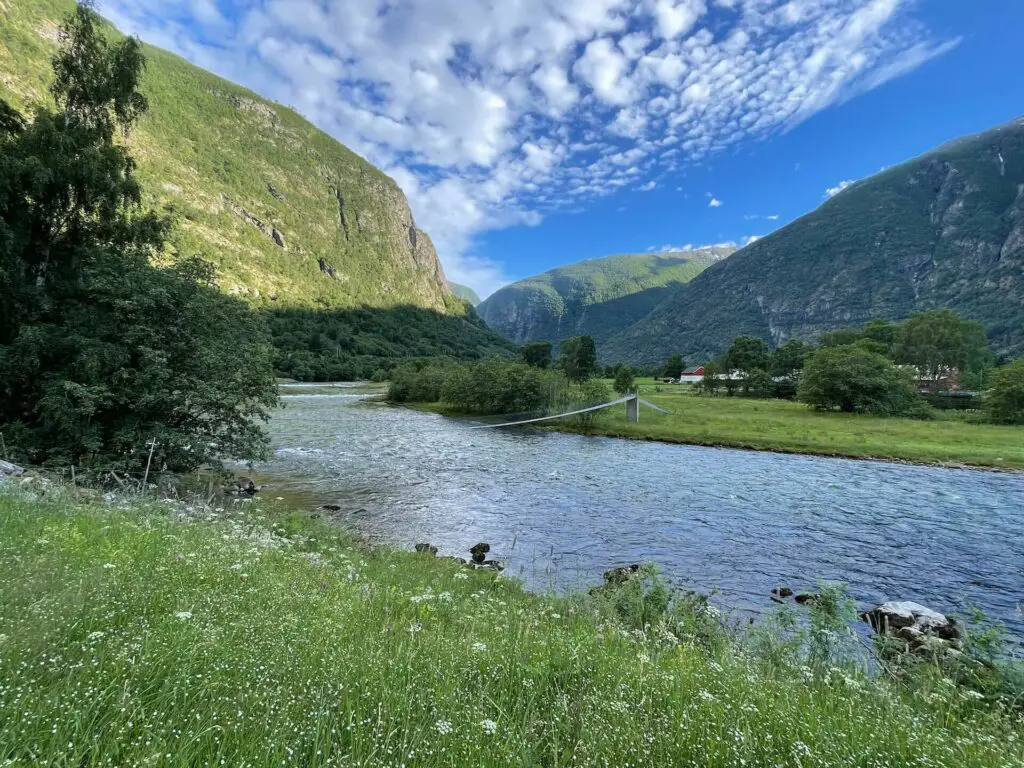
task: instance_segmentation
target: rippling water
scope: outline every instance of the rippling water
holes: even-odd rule
[[[1024,636],[1024,476],[638,442],[524,430],[473,430],[458,420],[365,402],[359,394],[286,395],[287,407],[272,419],[275,458],[259,469],[281,488],[309,493],[317,502],[341,505],[337,517],[371,539],[406,547],[427,540],[447,554],[463,555],[476,541],[488,541],[510,571],[535,588],[576,586],[597,581],[610,565],[654,560],[674,579],[704,590],[719,589],[717,602],[746,611],[765,610],[772,586],[813,587],[817,579],[845,581],[859,603],[908,598],[938,609],[958,609],[966,599]]]

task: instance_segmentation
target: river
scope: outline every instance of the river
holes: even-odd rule
[[[1018,475],[629,441],[523,429],[475,431],[465,422],[371,402],[350,390],[292,390],[271,423],[275,458],[256,469],[281,493],[299,494],[311,502],[342,507],[333,517],[369,539],[406,548],[429,541],[444,554],[463,556],[478,541],[488,541],[509,572],[536,589],[580,587],[599,582],[602,572],[613,565],[654,560],[673,581],[704,591],[716,590],[715,602],[743,613],[767,610],[773,585],[812,590],[817,580],[844,581],[860,605],[905,598],[942,610],[959,610],[967,600],[1024,637],[1024,477]]]

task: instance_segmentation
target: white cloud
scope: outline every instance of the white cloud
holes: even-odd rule
[[[520,0],[498,3],[482,0],[99,0],[100,10],[125,30],[294,108],[396,178],[408,194],[419,224],[433,236],[448,273],[483,292],[505,277],[477,255],[475,236],[493,228],[535,222],[548,212],[578,207],[587,200],[632,188],[745,141],[756,141],[787,129],[821,111],[903,75],[952,49],[959,40],[936,39],[916,17],[917,0]]]
[[[644,192],[648,192],[653,190],[657,187],[657,183],[653,180],[649,182],[638,187],[638,191]]]
[[[720,207],[725,204],[720,200],[714,197],[712,197],[709,203],[709,207],[716,208]]]
[[[825,194],[826,198],[832,198],[856,182],[852,180],[844,180],[839,182],[836,186],[827,188]]]
[[[743,238],[742,243],[744,247],[760,240],[762,236],[758,235],[749,235]]]

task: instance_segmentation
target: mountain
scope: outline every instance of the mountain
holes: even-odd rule
[[[814,211],[706,270],[641,321],[612,338],[601,349],[603,359],[645,364],[659,362],[670,352],[683,352],[689,360],[706,360],[724,351],[737,335],[754,335],[778,344],[792,338],[812,340],[824,331],[858,325],[876,317],[902,321],[913,312],[946,306],[987,326],[992,347],[1003,354],[1024,355],[1024,119],[958,140],[847,188]]]
[[[499,290],[477,307],[478,311],[488,326],[519,343],[540,340],[558,341],[581,334],[591,335],[599,344],[645,316],[672,293],[714,263],[726,258],[735,249],[715,247],[691,251],[650,254],[621,255],[589,260],[559,268],[514,283]]]
[[[474,306],[480,305],[481,301],[477,293],[472,288],[455,283],[449,282],[449,286],[452,292],[455,296],[468,302]]]
[[[171,244],[181,253],[199,254],[215,265],[220,289],[242,298],[271,317],[282,311],[308,319],[299,336],[317,334],[316,315],[294,310],[360,312],[362,337],[382,342],[347,351],[358,357],[386,357],[395,350],[384,343],[395,339],[390,323],[370,328],[385,313],[399,308],[437,314],[427,324],[444,326],[439,336],[459,340],[469,333],[472,348],[505,349],[509,345],[473,320],[465,303],[453,297],[430,237],[417,227],[405,195],[392,179],[302,118],[297,113],[198,68],[166,51],[145,45],[147,65],[142,87],[151,107],[126,142],[138,162],[146,206],[173,209],[178,222]],[[50,58],[57,44],[59,23],[76,7],[73,0],[0,0],[0,97],[27,114],[35,103],[49,103]],[[282,361],[293,350],[280,349]],[[435,344],[441,354],[446,345]]]

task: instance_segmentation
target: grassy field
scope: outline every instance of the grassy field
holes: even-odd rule
[[[559,425],[558,429],[638,439],[785,452],[893,460],[930,464],[963,465],[1023,471],[1024,467],[1024,428],[969,423],[953,412],[937,412],[937,419],[928,421],[849,414],[815,412],[803,404],[786,401],[694,396],[689,386],[659,385],[651,379],[640,379],[640,396],[674,413],[668,416],[643,409],[639,425],[627,424],[622,407],[603,413],[587,428]]]
[[[763,766],[1024,766],[1024,733],[1020,720],[943,680],[928,678],[916,692],[865,675],[852,666],[814,665],[797,655],[770,663],[730,642],[710,640],[707,614],[675,612],[631,621],[596,598],[558,599],[524,593],[516,583],[462,568],[450,561],[360,546],[336,530],[256,500],[212,508],[178,502],[108,500],[87,505],[58,490],[40,500],[0,487],[0,623],[0,762],[16,766],[280,766],[491,766]]]

